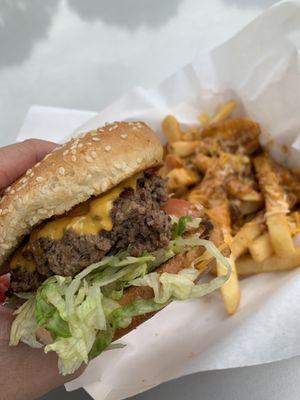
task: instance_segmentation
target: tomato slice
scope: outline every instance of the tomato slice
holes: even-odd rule
[[[9,274],[5,274],[7,275],[0,276],[0,304],[4,302],[6,298],[6,293],[10,286],[10,276]]]
[[[199,217],[203,214],[202,213],[201,209],[193,204],[185,200],[181,199],[170,198],[162,208],[163,211],[170,215],[173,215],[179,218],[183,216],[187,216],[188,215],[194,217]]]

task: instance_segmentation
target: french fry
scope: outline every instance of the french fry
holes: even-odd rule
[[[206,113],[203,113],[199,115],[198,119],[201,125],[204,126],[208,126],[210,123],[211,119],[210,115]]]
[[[178,189],[182,187],[189,186],[195,184],[199,182],[199,178],[198,174],[194,171],[186,168],[174,168],[174,169],[170,171],[167,175],[167,181],[168,189],[171,191]]]
[[[185,163],[184,160],[177,155],[175,154],[167,154],[165,158],[165,163],[166,169],[168,172],[176,168],[181,168],[185,167]]]
[[[240,286],[236,269],[234,257],[232,253],[229,258],[229,263],[230,261],[232,271],[231,275],[229,279],[224,285],[221,289],[221,293],[224,305],[229,315],[231,315],[235,313],[239,307],[241,294],[240,291]],[[230,244],[232,242],[231,233],[231,222],[229,208],[229,203],[225,193],[222,199],[215,199],[214,206],[210,209],[206,211],[214,224],[223,232],[224,240],[225,244]],[[221,263],[217,262],[217,275],[220,276],[226,274],[226,269]],[[221,202],[217,204],[219,200]]]
[[[288,187],[296,196],[299,202],[300,200],[300,181],[299,177],[294,174],[286,168],[279,164],[273,161],[275,172],[279,175],[279,179],[281,184]]]
[[[187,141],[191,141],[197,139],[199,136],[199,127],[195,126],[190,126],[186,131],[182,133],[181,138],[182,140]]]
[[[239,258],[242,255],[247,252],[249,244],[255,239],[261,235],[266,229],[266,228],[263,222],[263,216],[259,215],[253,220],[245,224],[238,232],[233,239],[231,246],[231,250],[235,259]]]
[[[250,155],[260,148],[259,138],[260,132],[259,124],[249,119],[243,118],[238,118],[236,119],[229,119],[203,128],[201,134],[202,138],[216,139],[219,144],[220,148],[224,151],[246,155]]]
[[[274,254],[262,262],[258,262],[254,261],[252,257],[248,255],[243,256],[236,261],[237,272],[239,276],[247,276],[260,273],[269,272],[284,271],[293,269],[300,266],[300,248],[297,248],[294,253],[284,257],[280,257]]]
[[[170,144],[170,148],[172,152],[181,157],[186,157],[191,155],[195,153],[195,151],[199,145],[199,142],[197,141],[175,141]]]
[[[175,117],[171,115],[167,115],[164,119],[162,123],[162,129],[169,143],[170,143],[181,140],[181,134],[182,134],[179,123]]]
[[[231,271],[232,269],[231,275],[228,281],[223,285],[221,289],[221,293],[225,308],[230,315],[234,314],[237,310],[239,306],[241,296],[240,285],[238,280],[238,276],[233,256],[230,256],[229,261],[231,265]],[[221,263],[217,262],[217,275],[220,276],[226,274],[226,268]]]
[[[272,245],[269,234],[270,233],[266,232],[260,236],[253,241],[253,242],[249,244],[248,248],[251,255],[254,261],[258,262],[262,262],[268,258],[274,253]]]
[[[206,172],[208,168],[212,167],[213,162],[214,164],[214,159],[201,153],[200,153],[196,155],[192,160],[193,165],[201,172],[204,173]]]
[[[228,194],[232,197],[248,202],[257,202],[262,203],[263,199],[263,197],[261,193],[254,190],[251,184],[251,181],[243,181],[236,176],[231,177],[226,183],[226,187]]]
[[[272,245],[276,254],[280,256],[287,256],[295,252],[293,241],[286,214],[289,210],[284,191],[279,182],[279,178],[273,169],[271,160],[265,155],[254,158],[254,165],[261,189],[265,197],[266,207],[266,221],[268,228]]]
[[[231,117],[230,116],[236,107],[236,102],[233,100],[231,100],[226,103],[221,105],[215,115],[210,119],[210,123],[215,123],[223,121],[229,117]]]

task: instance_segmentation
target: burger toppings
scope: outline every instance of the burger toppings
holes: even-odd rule
[[[56,275],[50,277],[41,284],[36,293],[28,294],[29,298],[17,311],[11,332],[10,345],[16,345],[22,341],[34,347],[41,347],[36,334],[38,328],[43,328],[51,335],[52,341],[45,348],[45,352],[55,351],[59,358],[59,369],[62,374],[72,373],[84,362],[88,362],[110,346],[111,342],[120,336],[129,327],[135,327],[136,321],[150,315],[166,306],[173,300],[182,300],[199,298],[221,287],[230,278],[231,268],[227,260],[209,240],[201,238],[199,232],[205,232],[200,218],[192,219],[184,217],[176,217],[174,222],[180,229],[173,229],[174,237],[166,246],[152,251],[145,251],[137,257],[130,256],[130,247],[113,255],[103,257],[101,261],[89,265],[73,278]],[[224,265],[225,274],[200,284],[201,265],[207,265],[213,258]],[[147,289],[145,297],[145,286]]]
[[[163,179],[154,174],[145,173],[142,177],[138,178],[134,186],[131,181],[128,188],[125,182],[122,186],[123,191],[118,187],[104,195],[91,201],[90,205],[86,204],[76,208],[68,215],[49,222],[40,228],[36,229],[23,249],[19,250],[11,261],[12,269],[12,288],[14,292],[35,290],[43,280],[54,274],[65,276],[73,276],[89,265],[99,261],[108,253],[115,253],[121,250],[128,250],[129,255],[139,256],[146,251],[152,251],[167,246],[171,237],[171,218],[160,208],[168,200]],[[100,203],[103,210],[109,209],[109,216],[104,212],[104,218],[95,211],[100,208]],[[118,197],[111,201],[117,191]],[[83,229],[89,234],[80,234]],[[97,226],[104,229],[95,230]],[[112,222],[109,227],[109,218]],[[89,213],[85,212],[88,207]]]

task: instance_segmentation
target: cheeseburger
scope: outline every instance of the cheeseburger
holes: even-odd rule
[[[73,139],[54,150],[5,191],[0,204],[0,275],[9,272],[11,276],[10,296],[21,298],[21,305],[15,311],[15,318],[11,331],[10,345],[16,345],[21,341],[33,347],[44,347],[45,352],[54,351],[58,355],[60,373],[65,374],[71,373],[109,347],[112,342],[131,330],[175,299],[180,300],[200,297],[222,286],[230,276],[230,265],[213,243],[219,246],[221,238],[202,209],[191,205],[187,201],[168,198],[165,182],[158,174],[162,161],[163,149],[158,139],[151,129],[141,122],[122,122],[108,125]],[[225,275],[201,284],[199,280],[201,272],[217,258],[228,269]]]

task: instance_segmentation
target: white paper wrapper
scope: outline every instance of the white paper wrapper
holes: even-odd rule
[[[240,103],[238,114],[246,114],[260,122],[266,136],[270,135],[278,142],[272,153],[292,167],[300,167],[300,111],[300,3],[295,1],[281,3],[267,11],[232,39],[210,53],[199,56],[197,60],[165,81],[156,90],[135,89],[87,122],[93,113],[33,107],[22,128],[19,139],[31,136],[47,125],[46,138],[59,141],[68,136],[76,125],[84,124],[78,131],[84,131],[114,120],[144,120],[159,133],[162,118],[169,113],[175,114],[183,124],[197,123],[199,112],[212,112],[220,102],[233,98]],[[92,362],[80,378],[66,386],[71,390],[82,386],[96,399],[118,400],[138,393],[167,380],[199,371],[246,366],[275,361],[300,354],[300,315],[299,311],[300,293],[300,273],[296,270],[288,273],[266,274],[245,279],[241,282],[242,300],[239,312],[231,318],[227,316],[218,293],[213,294],[201,300],[174,303],[119,341],[126,344],[125,348],[106,352]],[[284,143],[289,144],[290,154],[281,153],[279,145]],[[58,127],[53,117],[56,112],[60,115]]]

